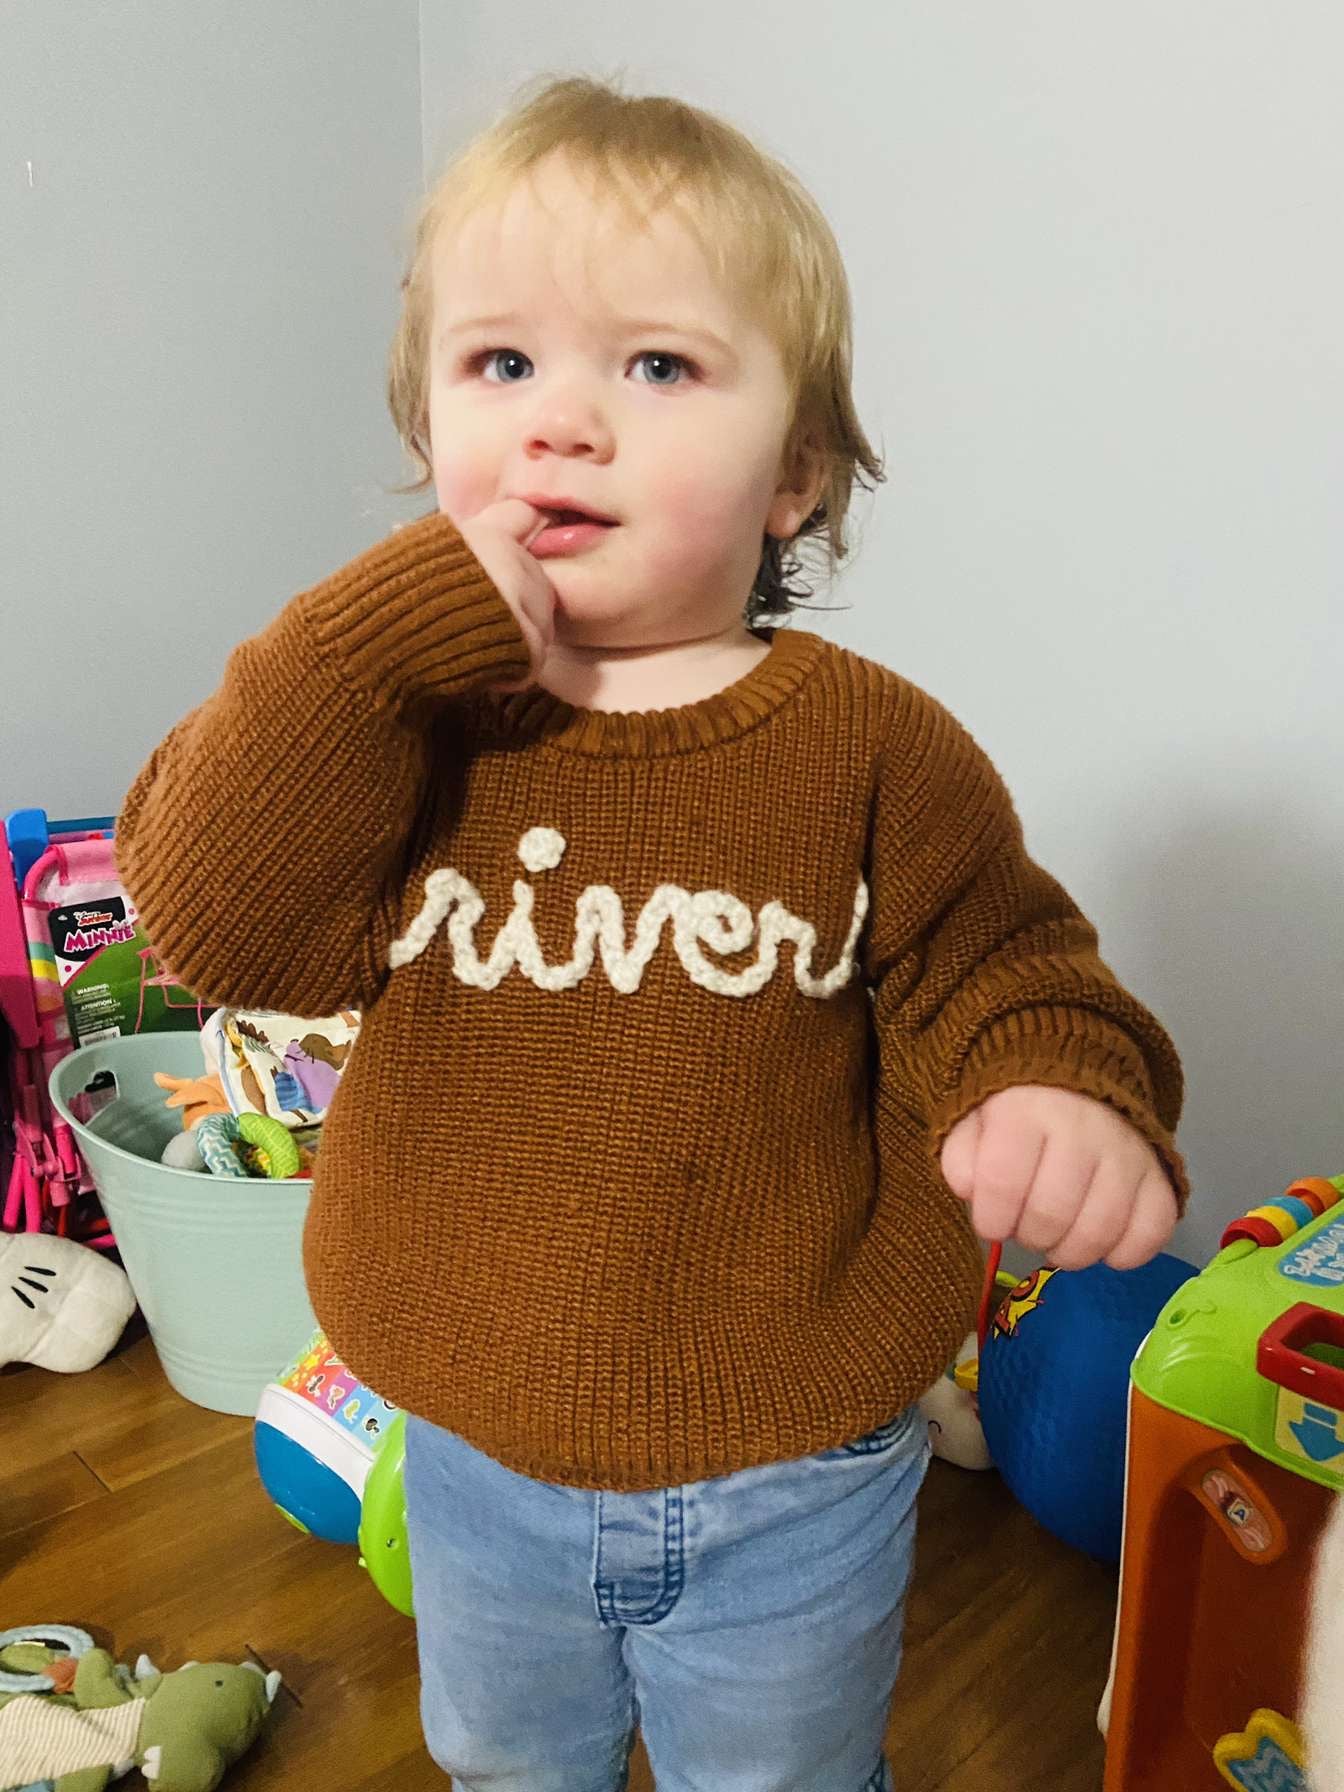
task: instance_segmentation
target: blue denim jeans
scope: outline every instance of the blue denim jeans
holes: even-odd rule
[[[904,1601],[912,1566],[916,1499],[929,1459],[926,1428],[913,1408],[860,1440],[818,1454],[659,1490],[621,1494],[580,1490],[519,1476],[447,1431],[407,1418],[405,1484],[422,1682],[421,1711],[427,1746],[459,1792],[623,1792],[638,1723],[660,1792],[891,1792],[881,1744],[900,1659]]]

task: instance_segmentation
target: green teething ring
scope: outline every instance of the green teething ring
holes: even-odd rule
[[[199,1121],[194,1130],[204,1164],[211,1173],[233,1179],[256,1177],[271,1179],[288,1179],[296,1175],[301,1165],[299,1149],[288,1128],[270,1116],[248,1112],[241,1115],[212,1114]]]
[[[270,1179],[286,1179],[296,1176],[301,1164],[299,1149],[289,1129],[281,1122],[269,1116],[248,1112],[238,1117],[238,1130],[246,1148],[249,1173],[262,1175]]]
[[[53,1660],[63,1655],[77,1660],[93,1648],[93,1639],[88,1633],[73,1627],[57,1625],[38,1625],[0,1631],[0,1651],[10,1648],[31,1649],[39,1656],[47,1655]],[[0,1693],[50,1693],[53,1683],[44,1672],[26,1673],[0,1670]]]

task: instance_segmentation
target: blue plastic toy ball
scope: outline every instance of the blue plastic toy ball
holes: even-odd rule
[[[254,1448],[259,1475],[270,1497],[296,1527],[330,1541],[353,1544],[358,1537],[364,1490],[378,1440],[395,1415],[395,1409],[357,1379],[318,1330],[280,1376],[262,1389],[254,1429]]]
[[[1119,1562],[1123,1527],[1125,1451],[1130,1368],[1139,1347],[1174,1291],[1198,1273],[1190,1264],[1164,1253],[1137,1270],[1118,1272],[1101,1263],[1079,1272],[1039,1269],[1000,1303],[979,1363],[979,1404],[990,1455],[1013,1494],[1042,1526],[1069,1544],[1104,1562]]]

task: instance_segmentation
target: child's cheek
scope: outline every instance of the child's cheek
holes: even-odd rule
[[[660,539],[673,558],[684,557],[717,561],[725,544],[738,540],[753,506],[745,501],[739,481],[726,472],[721,479],[666,477],[661,484],[657,509]]]
[[[434,468],[435,485],[439,511],[459,525],[473,516],[491,502],[494,494],[480,472],[459,462],[436,458]]]

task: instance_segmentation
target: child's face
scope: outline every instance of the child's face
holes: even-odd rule
[[[760,560],[763,534],[791,537],[818,501],[820,473],[800,493],[783,490],[782,455],[791,418],[787,379],[773,340],[716,287],[693,238],[668,209],[643,236],[591,200],[561,161],[552,161],[436,249],[429,416],[435,481],[440,510],[459,523],[504,497],[568,497],[618,521],[591,548],[544,562],[558,596],[556,639],[592,646],[651,645],[694,638],[740,623]],[[504,314],[509,320],[471,328],[471,319]],[[718,343],[687,332],[710,331]]]

